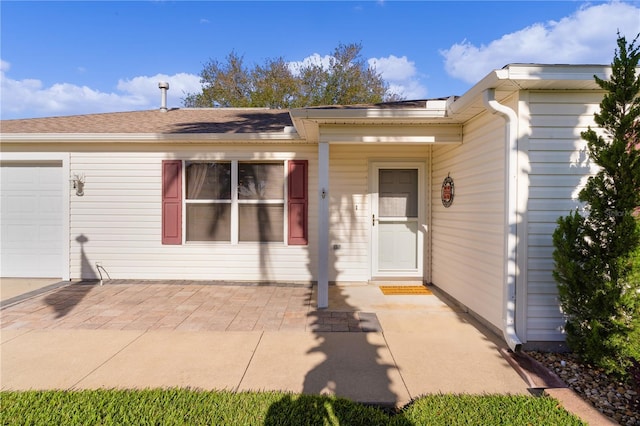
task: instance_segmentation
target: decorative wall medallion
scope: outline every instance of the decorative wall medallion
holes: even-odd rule
[[[452,205],[454,198],[454,183],[453,179],[448,175],[444,180],[442,184],[441,193],[441,198],[443,206],[446,208],[450,207]]]

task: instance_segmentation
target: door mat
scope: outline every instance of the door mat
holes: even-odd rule
[[[379,286],[379,287],[384,295],[432,295],[432,293],[427,287],[423,286]]]

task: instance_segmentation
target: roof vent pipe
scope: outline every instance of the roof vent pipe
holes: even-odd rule
[[[160,111],[163,112],[167,112],[167,92],[169,88],[169,83],[167,82],[162,81],[158,83],[158,87],[160,88],[161,92],[161,104]]]

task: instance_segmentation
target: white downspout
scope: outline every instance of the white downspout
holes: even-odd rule
[[[505,192],[506,196],[505,251],[505,280],[503,286],[503,335],[510,349],[515,352],[521,349],[522,343],[516,333],[515,324],[516,294],[517,259],[517,236],[516,232],[518,219],[517,210],[518,146],[518,134],[517,129],[518,117],[514,110],[498,102],[495,98],[495,89],[488,89],[483,92],[483,101],[485,105],[492,113],[501,115],[505,120],[506,154],[505,158],[506,172]]]

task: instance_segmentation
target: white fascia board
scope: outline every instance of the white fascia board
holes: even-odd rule
[[[218,133],[212,134],[171,134],[141,133],[137,134],[129,133],[8,133],[0,134],[0,142],[9,143],[13,142],[30,143],[56,143],[63,142],[72,143],[95,142],[126,143],[144,143],[179,142],[196,144],[200,143],[255,142],[264,141],[282,143],[302,143],[306,142],[295,132],[281,133],[234,133],[222,134]]]
[[[319,142],[329,142],[332,144],[354,144],[361,143],[365,144],[370,143],[401,144],[451,144],[462,144],[462,139],[444,139],[433,136],[400,136],[396,137],[384,136],[361,136],[359,137],[353,136],[351,137],[344,137],[338,140],[335,140],[328,137],[321,137]]]
[[[481,98],[483,92],[488,89],[505,92],[513,92],[521,90],[601,90],[594,79],[594,74],[603,79],[608,79],[611,73],[611,67],[602,65],[549,65],[527,64],[511,64],[502,69],[492,71],[457,100],[449,100],[448,112],[453,118],[467,108],[477,103]]]
[[[356,108],[334,109],[317,109],[313,108],[305,109],[292,109],[290,113],[293,119],[311,119],[320,121],[325,120],[330,120],[335,121],[361,119],[365,120],[386,119],[412,119],[441,118],[446,117],[446,100],[436,104],[430,109],[424,108],[400,109],[388,108]]]
[[[602,79],[608,79],[611,74],[612,70],[610,66],[600,65],[538,65],[516,64],[511,64],[507,66],[509,80],[525,82],[530,81],[534,82],[544,80],[542,81],[556,80],[561,82],[578,81],[584,81],[591,82],[594,89],[600,89],[593,77],[595,75]]]
[[[500,70],[494,70],[486,76],[479,82],[468,90],[465,94],[448,104],[448,112],[451,117],[463,111],[469,106],[476,102],[482,94],[487,88],[495,88],[503,80],[508,79],[508,72],[504,69]]]

